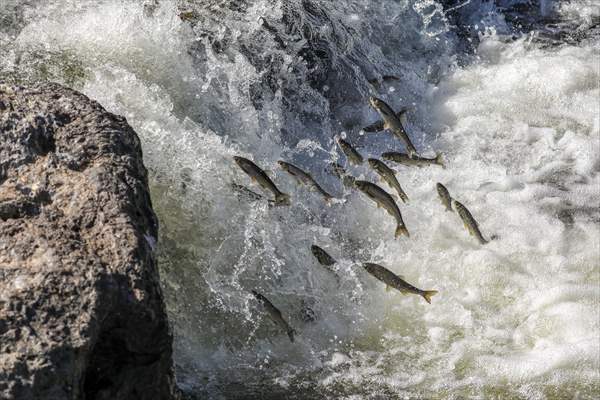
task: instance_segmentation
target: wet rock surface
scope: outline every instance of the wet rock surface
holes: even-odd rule
[[[169,399],[175,397],[171,353],[171,338],[161,292],[154,252],[158,226],[148,193],[147,178],[138,137],[124,119],[106,112],[99,104],[78,93],[55,84],[32,85],[27,88],[0,84],[0,399]]]

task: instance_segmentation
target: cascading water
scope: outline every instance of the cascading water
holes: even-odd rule
[[[161,276],[173,329],[178,384],[190,398],[441,398],[596,398],[600,392],[600,209],[600,171],[599,46],[587,39],[549,45],[532,34],[513,37],[503,10],[520,2],[447,2],[448,12],[435,0],[337,1],[314,0],[148,1],[3,0],[0,4],[0,77],[10,80],[38,79],[58,81],[78,89],[113,112],[124,115],[142,139],[146,165],[150,169],[153,200],[162,227],[159,242]],[[396,107],[412,106],[407,128],[417,148],[427,157],[442,152],[447,169],[398,167],[398,178],[411,201],[399,207],[412,237],[395,240],[393,219],[358,192],[347,190],[326,168],[332,160],[347,165],[333,138],[346,137],[365,157],[405,148],[387,133],[362,133],[360,129],[378,118],[365,100],[373,93]],[[233,154],[248,157],[267,170],[281,189],[292,196],[291,207],[269,207],[266,202],[235,195],[231,183],[241,184],[262,193],[233,162]],[[358,266],[363,261],[379,262],[421,288],[440,290],[430,306],[420,298],[390,292]],[[545,16],[555,14],[558,27],[576,25],[578,33],[595,27],[600,16],[590,1],[539,4]],[[468,206],[491,242],[482,247],[466,232],[456,214],[445,212],[435,193],[435,182],[445,183],[452,195]],[[283,158],[308,171],[339,200],[328,207],[318,195],[298,186],[275,162]],[[264,293],[298,332],[295,344],[270,321],[249,291]],[[311,244],[321,245],[337,260],[339,280],[318,264],[310,252]],[[357,177],[372,180],[377,177],[366,165],[346,168]]]

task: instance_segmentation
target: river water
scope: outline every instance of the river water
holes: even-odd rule
[[[518,0],[447,2],[446,8],[433,0],[311,0],[149,1],[0,0],[0,77],[10,80],[53,80],[80,90],[112,112],[124,115],[142,139],[145,161],[150,173],[153,202],[161,224],[158,250],[163,287],[173,329],[177,382],[189,399],[386,399],[427,398],[593,399],[600,396],[600,48],[596,34],[600,13],[593,1],[554,2],[547,0],[524,7]],[[386,133],[363,133],[360,128],[378,119],[366,101],[369,95],[378,95],[396,108],[409,106],[407,129],[416,147],[427,157],[441,152],[447,167],[397,167],[398,177],[411,202],[399,206],[412,237],[394,239],[395,222],[360,193],[345,188],[326,166],[336,160],[357,177],[375,180],[368,166],[352,167],[336,147],[334,137],[346,137],[364,156],[375,157],[388,150],[403,151],[403,144]],[[275,207],[234,194],[232,182],[264,194],[232,161],[233,154],[254,159],[292,199],[291,207]],[[421,298],[389,291],[357,265],[365,260],[382,264],[420,288],[439,290],[430,306]],[[435,182],[444,182],[452,195],[468,207],[491,242],[481,247],[467,232],[456,214],[445,212],[435,192]],[[283,158],[307,170],[338,200],[328,207],[316,193],[298,186],[276,163]],[[249,291],[259,290],[275,304],[298,333],[294,344],[269,319]],[[310,245],[319,244],[335,258],[338,278],[319,265],[310,252]]]

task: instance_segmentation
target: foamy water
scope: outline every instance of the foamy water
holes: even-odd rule
[[[470,23],[479,20],[480,41],[473,55],[458,54],[459,44],[440,5],[432,1],[388,2],[278,2],[163,2],[153,11],[136,2],[72,2],[64,0],[34,5],[12,1],[1,15],[13,26],[0,36],[0,72],[60,81],[79,89],[111,111],[125,116],[141,137],[151,182],[154,205],[161,222],[161,275],[174,332],[178,383],[192,398],[465,398],[592,399],[600,395],[600,171],[599,48],[592,42],[541,48],[527,35],[514,41],[504,37],[505,21],[495,8],[461,9]],[[359,129],[378,117],[365,100],[374,93],[396,107],[413,105],[407,128],[416,146],[427,156],[442,152],[447,169],[397,167],[398,179],[411,200],[399,206],[412,237],[394,240],[395,221],[361,194],[350,191],[325,169],[330,161],[347,162],[332,140],[335,135],[347,137],[365,157],[404,147],[388,134],[362,134]],[[292,207],[273,207],[239,198],[231,190],[232,181],[264,194],[233,164],[232,155],[248,156],[267,169],[281,190],[292,195]],[[381,263],[420,288],[439,290],[430,306],[421,298],[388,291],[356,264],[366,261]],[[445,212],[434,188],[439,181],[474,214],[490,243],[482,246],[469,236],[456,213]],[[278,158],[295,162],[341,200],[328,208],[318,195],[301,187],[276,165]],[[279,308],[299,334],[294,344],[267,318],[248,291],[260,290]],[[593,20],[593,4],[548,5],[568,19]],[[311,244],[318,244],[338,260],[339,281],[319,265],[310,252]],[[365,166],[348,168],[355,176],[372,180],[377,177]],[[375,87],[366,81],[384,75],[400,78]],[[177,13],[194,9],[192,22],[183,22]],[[315,313],[316,321],[305,321],[307,306]]]

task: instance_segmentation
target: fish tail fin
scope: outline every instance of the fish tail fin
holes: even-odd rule
[[[276,195],[275,200],[276,205],[290,205],[291,201],[290,200],[290,196],[287,194],[284,193],[280,193]]]
[[[407,229],[404,225],[398,225],[395,232],[395,238],[396,238],[401,235],[406,235],[404,236],[410,237],[410,235]]]
[[[296,331],[292,328],[291,328],[287,330],[287,334],[290,339],[291,342],[294,343]]]
[[[427,290],[422,293],[422,297],[430,304],[431,304],[431,297],[438,293],[438,291],[436,290]]]
[[[440,153],[436,155],[435,159],[435,163],[439,165],[443,168],[445,169],[446,168],[444,160],[441,153]]]

